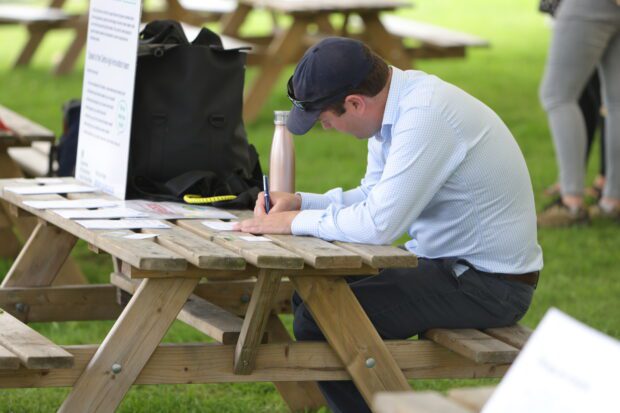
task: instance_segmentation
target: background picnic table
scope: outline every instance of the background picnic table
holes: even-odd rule
[[[526,157],[536,194],[537,205],[540,209],[546,200],[541,196],[542,189],[554,181],[557,173],[552,145],[545,116],[538,102],[537,92],[549,40],[549,28],[544,17],[537,12],[537,0],[500,1],[492,0],[416,0],[414,9],[403,11],[402,15],[476,34],[489,40],[492,45],[490,49],[473,50],[466,59],[419,61],[418,68],[435,74],[461,87],[486,103],[501,115],[515,135]],[[620,289],[617,253],[620,237],[617,225],[597,223],[589,227],[539,231],[539,240],[545,252],[545,267],[532,307],[522,323],[534,328],[550,306],[556,306],[589,325],[614,337],[620,337],[620,320],[615,314]],[[60,103],[80,95],[83,78],[79,69],[65,77],[54,78],[50,72],[54,59],[71,40],[69,33],[58,32],[48,37],[30,67],[12,71],[11,66],[27,35],[22,28],[0,26],[0,85],[0,102],[60,134],[61,128]],[[132,389],[120,407],[121,412],[199,411],[204,412],[286,412],[286,407],[271,384],[164,386],[138,386]],[[310,191],[323,191],[336,185],[347,187],[357,185],[365,167],[366,144],[331,131],[321,131],[318,127],[311,137],[295,137],[298,188]],[[54,411],[66,396],[68,389],[21,389],[0,391],[0,411]],[[267,165],[273,127],[271,111],[291,107],[285,95],[285,83],[292,70],[291,66],[281,77],[258,120],[247,127],[251,142],[257,146],[263,165]],[[31,325],[58,344],[77,344],[101,341],[110,327],[110,322],[73,322]],[[75,257],[92,282],[106,282],[110,271],[109,257],[87,253],[85,245],[79,245]],[[454,387],[487,384],[490,380],[444,381],[415,381],[414,389],[444,390]],[[176,322],[164,340],[174,342],[202,340],[202,336],[188,327]],[[262,34],[271,17],[267,13],[254,15],[245,30]],[[599,163],[594,155],[587,182],[591,180]],[[0,278],[8,270],[10,261],[0,261]],[[255,74],[249,69],[248,79]],[[284,322],[290,327],[290,317]]]

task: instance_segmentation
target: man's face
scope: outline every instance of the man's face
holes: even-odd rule
[[[360,115],[359,111],[357,111],[345,102],[345,112],[341,115],[329,110],[321,113],[318,119],[325,130],[334,129],[340,132],[352,135],[359,139],[367,139],[371,137],[377,132],[377,128],[373,126],[368,118]]]

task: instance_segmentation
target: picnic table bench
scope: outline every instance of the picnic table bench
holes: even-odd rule
[[[30,369],[21,358],[19,368],[0,369],[0,388],[67,386],[73,387],[59,411],[113,412],[133,384],[163,384],[272,381],[293,412],[325,403],[314,382],[324,380],[353,380],[369,404],[377,392],[411,390],[406,379],[502,377],[529,333],[520,326],[485,330],[431,330],[417,340],[382,340],[352,293],[343,276],[377,274],[381,268],[416,266],[416,256],[396,247],[328,242],[310,237],[268,235],[269,242],[251,242],[242,238],[248,234],[214,231],[195,219],[169,220],[170,229],[143,230],[158,235],[148,239],[128,239],[131,230],[91,230],[48,210],[39,210],[24,204],[25,200],[66,199],[61,195],[22,195],[3,189],[9,186],[33,185],[23,180],[0,180],[1,196],[17,215],[34,215],[39,223],[0,287],[0,308],[22,321],[61,321],[114,318],[116,322],[101,345],[60,346],[73,357],[73,366]],[[114,264],[110,285],[49,286],[78,238],[85,241],[93,252],[111,254]],[[327,342],[293,342],[277,314],[290,311],[289,301],[293,288],[300,294],[327,338]],[[190,325],[215,340],[211,343],[160,344],[174,319]],[[68,198],[106,197],[102,193],[66,194]],[[231,211],[241,219],[252,211]],[[75,183],[74,178],[62,178],[65,183]]]

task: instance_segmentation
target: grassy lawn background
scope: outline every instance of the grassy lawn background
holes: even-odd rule
[[[544,187],[553,182],[557,172],[545,116],[538,102],[537,93],[549,38],[549,28],[544,17],[537,12],[537,0],[416,0],[414,9],[402,11],[403,15],[473,33],[490,40],[492,48],[469,51],[467,59],[418,61],[417,68],[435,74],[469,92],[496,110],[512,130],[526,157],[540,209],[546,200],[539,195]],[[534,328],[549,307],[555,306],[584,322],[614,337],[620,337],[620,320],[618,306],[620,288],[616,257],[620,238],[617,225],[596,223],[586,228],[539,231],[539,240],[545,253],[545,268],[530,311],[522,322]],[[72,34],[60,31],[46,37],[44,44],[29,68],[13,70],[11,65],[26,39],[25,29],[17,27],[0,27],[0,102],[59,133],[61,128],[61,103],[80,94],[82,81],[81,66],[66,77],[53,77],[50,72],[51,65],[65,49]],[[120,412],[283,412],[287,409],[272,385],[263,384],[160,386],[134,386],[120,406]],[[366,143],[315,127],[310,135],[296,138],[297,186],[299,190],[322,192],[334,186],[349,188],[358,184],[365,170]],[[0,412],[51,412],[58,408],[69,389],[20,389],[16,390],[0,390]],[[258,148],[264,169],[268,164],[269,146],[273,130],[272,111],[291,107],[284,94],[286,80],[292,71],[291,66],[283,75],[257,121],[246,126],[250,140]],[[33,324],[35,328],[59,344],[101,343],[112,322],[72,322]],[[81,243],[73,254],[92,282],[107,282],[111,266],[107,257],[93,255]],[[176,321],[164,340],[171,342],[204,341],[204,335]],[[483,381],[428,381],[413,382],[414,388],[429,388],[441,390],[456,386],[477,385]],[[259,14],[252,18],[246,31],[261,31],[270,17]],[[0,260],[0,279],[11,265],[8,260]],[[71,8],[85,7],[82,1],[72,0]],[[590,166],[589,183],[598,162]]]

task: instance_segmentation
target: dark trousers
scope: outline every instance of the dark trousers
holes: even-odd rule
[[[534,288],[518,281],[504,280],[491,274],[477,271],[471,268],[457,278],[452,269],[454,261],[419,259],[419,267],[403,269],[384,269],[378,276],[348,278],[351,289],[383,339],[406,339],[432,328],[488,328],[512,325],[522,318],[531,303]],[[371,411],[352,381],[319,382],[319,386],[331,409],[338,413],[362,413]],[[294,334],[298,341],[325,341],[324,336],[299,296],[296,292],[293,297],[294,323]]]

